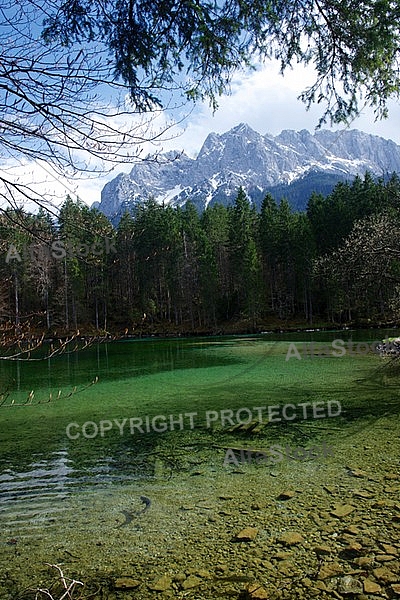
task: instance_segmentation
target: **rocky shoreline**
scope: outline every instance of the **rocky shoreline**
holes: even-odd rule
[[[48,557],[35,550],[34,541],[10,549],[13,568],[22,572],[34,555],[36,564],[52,561],[61,565],[65,573],[85,583],[81,599],[110,600],[146,600],[174,598],[200,600],[250,600],[341,599],[376,600],[400,597],[400,417],[391,415],[375,419],[362,428],[353,426],[344,431],[330,432],[328,441],[336,453],[318,459],[299,461],[286,460],[273,467],[255,463],[223,466],[224,449],[188,447],[180,460],[187,468],[170,474],[165,462],[158,460],[155,479],[103,493],[84,495],[69,507],[73,525],[60,540],[54,556]],[[139,494],[145,493],[152,503],[149,509],[122,527],[124,509],[140,503]],[[48,568],[42,567],[41,585],[49,576]]]

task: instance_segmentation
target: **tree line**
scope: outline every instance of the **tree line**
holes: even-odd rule
[[[22,323],[29,318],[42,332],[69,331],[80,328],[101,331],[158,332],[214,332],[234,330],[251,331],[291,324],[389,322],[399,315],[400,253],[400,180],[396,174],[385,180],[367,175],[339,183],[329,195],[311,194],[306,212],[295,212],[284,198],[278,204],[269,193],[264,199],[259,212],[252,206],[243,189],[239,189],[234,204],[228,207],[218,204],[208,206],[201,215],[190,202],[179,208],[161,205],[151,198],[132,213],[125,213],[115,229],[103,213],[67,196],[56,222],[43,210],[34,215],[10,208],[0,218],[0,319],[4,322]]]

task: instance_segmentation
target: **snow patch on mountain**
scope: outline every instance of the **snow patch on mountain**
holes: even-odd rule
[[[201,211],[210,204],[218,202],[228,205],[234,201],[239,187],[243,187],[254,202],[259,203],[264,191],[283,184],[290,184],[312,173],[318,173],[351,179],[356,175],[364,175],[366,171],[380,176],[395,172],[400,173],[400,147],[391,141],[356,130],[337,132],[321,130],[313,134],[306,130],[297,131],[285,130],[275,137],[269,134],[261,135],[243,122],[224,134],[210,133],[205,140],[196,158],[192,158],[184,153],[170,151],[154,159],[150,158],[134,165],[129,174],[121,174],[104,186],[98,208],[108,216],[112,218],[153,196],[158,202],[175,206],[183,205],[190,199]]]

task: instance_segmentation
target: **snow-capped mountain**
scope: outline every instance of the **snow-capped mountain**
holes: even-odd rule
[[[368,171],[380,176],[400,171],[400,147],[391,141],[356,130],[337,132],[322,130],[312,134],[306,130],[299,131],[285,130],[275,137],[269,134],[261,135],[245,124],[240,124],[224,134],[209,133],[196,159],[179,152],[168,152],[155,159],[136,163],[129,174],[121,174],[105,185],[102,191],[100,204],[95,203],[100,210],[113,219],[151,196],[160,202],[182,205],[189,199],[201,210],[211,203],[229,204],[233,202],[240,186],[244,188],[253,202],[258,206],[267,191],[280,190],[280,196],[285,195],[290,199],[290,189],[304,189],[304,198],[297,201],[297,208],[304,208],[310,191],[307,180],[314,186],[313,190],[328,193],[338,180],[351,179],[358,174],[362,176]]]

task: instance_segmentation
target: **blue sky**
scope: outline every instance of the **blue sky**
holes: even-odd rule
[[[156,146],[148,145],[143,148],[143,155],[155,151],[182,150],[195,157],[207,135],[211,132],[223,133],[241,122],[245,122],[261,134],[269,133],[275,135],[284,129],[307,129],[313,132],[323,112],[323,106],[313,106],[308,112],[303,103],[297,98],[301,91],[313,82],[313,73],[311,69],[300,66],[286,71],[284,76],[280,75],[278,63],[270,63],[254,72],[238,73],[233,80],[231,94],[220,99],[219,108],[214,114],[206,103],[197,105],[183,122],[170,130],[166,140]],[[131,168],[130,164],[119,165],[110,173],[103,177],[80,179],[76,177],[68,180],[50,175],[47,166],[29,163],[25,163],[18,171],[21,177],[33,179],[40,182],[40,189],[53,194],[61,200],[69,193],[80,198],[89,205],[100,200],[101,190],[105,183],[121,172],[129,172]],[[392,101],[389,106],[389,119],[375,122],[372,109],[364,109],[360,117],[353,121],[349,127],[391,139],[400,145],[400,103]],[[160,126],[170,118],[178,118],[177,114],[159,116],[157,121]]]
[[[313,73],[312,69],[299,66],[291,70],[287,70],[283,77],[279,72],[279,64],[275,62],[261,67],[255,72],[239,73],[235,76],[230,95],[220,98],[219,108],[214,114],[206,103],[197,105],[186,121],[173,130],[178,137],[159,146],[160,151],[173,149],[182,150],[194,157],[208,134],[213,131],[223,133],[241,122],[246,122],[255,130],[262,134],[268,133],[276,135],[285,128],[297,130],[306,129],[313,131],[318,123],[323,111],[322,106],[313,106],[308,112],[305,106],[297,97],[304,88],[313,82]],[[375,123],[372,109],[364,109],[361,115],[351,123],[350,128],[357,129],[392,140],[400,145],[400,103],[392,101],[389,106],[389,118]],[[118,172],[129,172],[130,166],[124,165],[103,181],[86,182],[80,189],[85,191],[86,200],[100,200],[100,193],[105,181],[115,177]],[[339,137],[342,127],[337,128]]]

